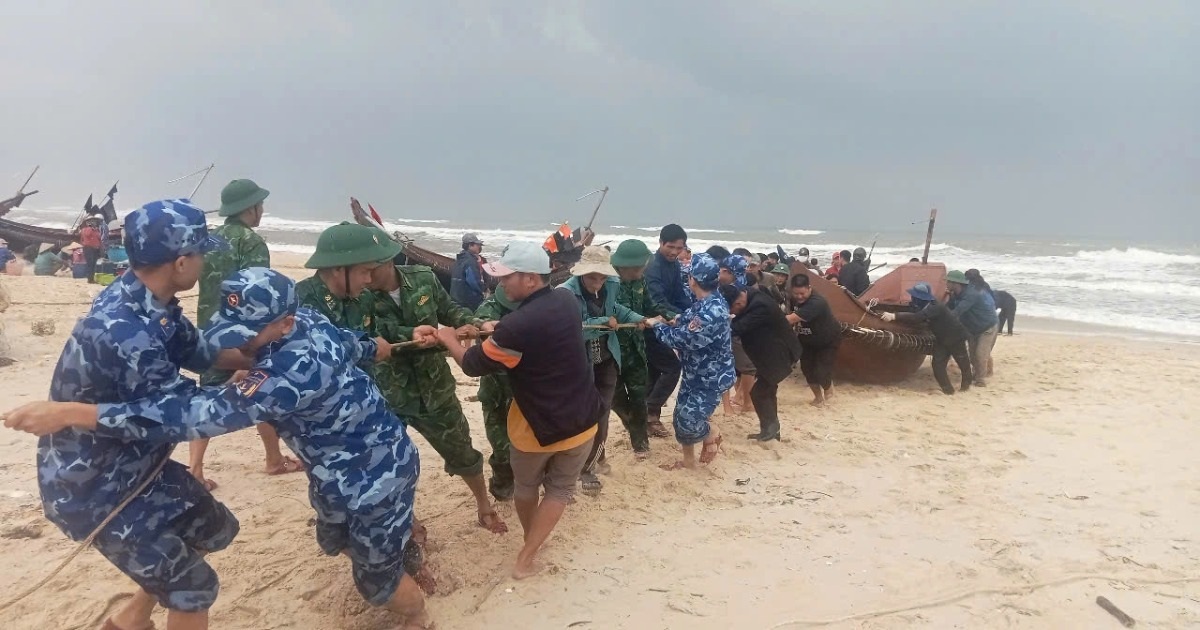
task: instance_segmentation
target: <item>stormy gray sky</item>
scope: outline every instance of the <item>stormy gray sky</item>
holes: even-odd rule
[[[0,119],[0,193],[17,186],[26,168],[42,164],[30,206],[74,205],[120,178],[122,207],[191,190],[165,181],[215,161],[218,169],[197,200],[213,207],[220,186],[233,177],[252,177],[274,191],[267,209],[275,214],[343,219],[349,194],[368,199],[389,216],[477,219],[493,212],[519,220],[586,219],[573,197],[605,183],[613,188],[603,218],[610,223],[884,230],[906,226],[936,204],[948,231],[988,233],[1047,233],[1194,240],[1200,229],[1200,2],[1085,0],[1049,2],[702,0],[617,1],[525,0],[410,2],[292,0],[233,2],[107,0],[103,2],[6,2],[0,10],[0,76],[6,95]]]

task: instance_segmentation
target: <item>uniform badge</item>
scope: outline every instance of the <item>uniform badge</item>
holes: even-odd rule
[[[363,318],[363,322],[364,328],[369,328],[371,325],[371,317],[367,316]]]
[[[160,319],[160,325],[164,327],[168,326],[168,318],[164,317]]]
[[[268,377],[267,373],[261,370],[253,370],[247,374],[244,378],[235,385],[238,392],[242,395],[248,397],[253,395],[262,385]]]
[[[335,307],[335,302],[333,296],[330,294],[326,294],[325,299],[327,306],[331,309]]]
[[[378,236],[373,234],[372,237],[373,240],[376,245],[379,245],[380,243],[378,237]]]
[[[240,302],[238,294],[232,293],[227,297],[227,304],[232,308],[236,308]]]
[[[424,305],[429,301],[430,297],[427,295],[422,295],[418,302],[418,306],[422,306]]]
[[[702,329],[702,321],[698,318],[693,318],[688,325],[688,330],[691,332],[696,332]]]

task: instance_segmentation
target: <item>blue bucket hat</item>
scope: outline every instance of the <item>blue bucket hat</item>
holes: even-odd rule
[[[125,216],[123,241],[131,264],[152,266],[169,262],[181,256],[229,249],[229,244],[223,239],[208,233],[204,212],[186,199],[169,199],[151,202]]]
[[[691,262],[690,275],[702,289],[710,291],[715,289],[718,285],[719,271],[719,267],[716,261],[712,257],[704,253],[694,255]]]
[[[737,286],[742,287],[746,285],[746,275],[748,264],[744,256],[736,254],[727,257],[720,262],[720,267],[729,270],[733,275]]]
[[[259,266],[238,271],[222,282],[220,308],[209,321],[204,333],[207,342],[221,349],[241,347],[258,335],[264,327],[286,316],[295,314],[298,306],[295,284],[290,278],[276,271]]]
[[[919,282],[907,291],[913,299],[929,302],[935,301],[935,296],[933,295],[931,286],[925,282]]]

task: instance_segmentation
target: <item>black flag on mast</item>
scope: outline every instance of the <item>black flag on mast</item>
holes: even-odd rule
[[[103,217],[104,222],[107,224],[117,220],[117,215],[115,210],[114,201],[115,194],[117,193],[117,185],[115,182],[107,195],[107,200],[104,205],[100,208],[98,210]]]

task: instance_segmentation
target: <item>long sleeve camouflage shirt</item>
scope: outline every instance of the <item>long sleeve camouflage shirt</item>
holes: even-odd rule
[[[488,374],[480,377],[479,398],[482,405],[498,405],[513,398],[506,371]],[[498,321],[505,315],[512,312],[501,304],[493,294],[483,301],[475,313],[476,317],[484,321]]]
[[[355,298],[339,298],[332,293],[319,275],[315,274],[296,283],[297,298],[300,305],[310,307],[323,315],[337,327],[361,332],[364,336],[371,337],[377,336],[373,318],[373,294],[367,289]]]
[[[219,310],[221,292],[220,287],[222,282],[236,271],[252,267],[270,267],[270,257],[267,244],[254,230],[244,224],[236,217],[230,217],[212,233],[225,239],[230,245],[230,249],[211,252],[205,256],[204,267],[200,282],[198,304],[197,323],[202,326]]]
[[[400,286],[396,292],[374,291],[372,299],[375,331],[392,344],[411,340],[414,328],[420,325],[457,327],[483,323],[472,311],[455,304],[430,268],[422,266],[396,266]],[[375,375],[392,409],[400,415],[417,415],[423,410],[443,410],[457,403],[456,382],[448,366],[446,350],[436,347],[427,349],[411,349],[395,354],[387,361],[375,366]]]
[[[181,367],[200,372],[210,367],[216,355],[213,348],[202,342],[197,330],[183,314],[177,300],[162,305],[132,272],[127,272],[98,296],[87,315],[78,322],[67,341],[53,374],[50,400],[89,403],[114,403],[171,396],[187,399],[199,393],[196,382],[179,374]],[[85,537],[172,451],[170,441],[122,440],[88,431],[67,429],[39,439],[37,463],[43,508],[47,517],[75,541]],[[189,474],[184,466],[173,461],[167,463],[158,479],[117,516],[107,529],[127,536],[148,535],[197,503],[185,484],[174,481]]]
[[[677,328],[658,324],[654,329],[657,339],[665,345],[679,351],[683,383],[694,390],[706,390],[723,392],[731,388],[736,378],[732,353],[730,313],[727,304],[721,294],[714,291],[680,315]]]
[[[402,492],[416,484],[420,461],[402,420],[389,410],[377,386],[360,365],[374,359],[376,342],[359,338],[355,331],[339,329],[311,308],[299,308],[294,329],[287,337],[258,351],[254,369],[239,383],[202,389],[185,396],[170,396],[99,406],[97,436],[159,445],[220,435],[268,421],[307,467],[312,505],[326,518],[341,514],[371,514],[384,507],[410,512],[413,506],[397,504]]]
[[[660,316],[667,320],[673,319],[677,314],[671,307],[656,301],[649,291],[644,278],[640,278],[632,281],[622,281],[616,302],[648,318]],[[633,329],[622,329],[617,332],[617,336],[623,361],[639,360],[646,361],[645,336],[644,331]]]

